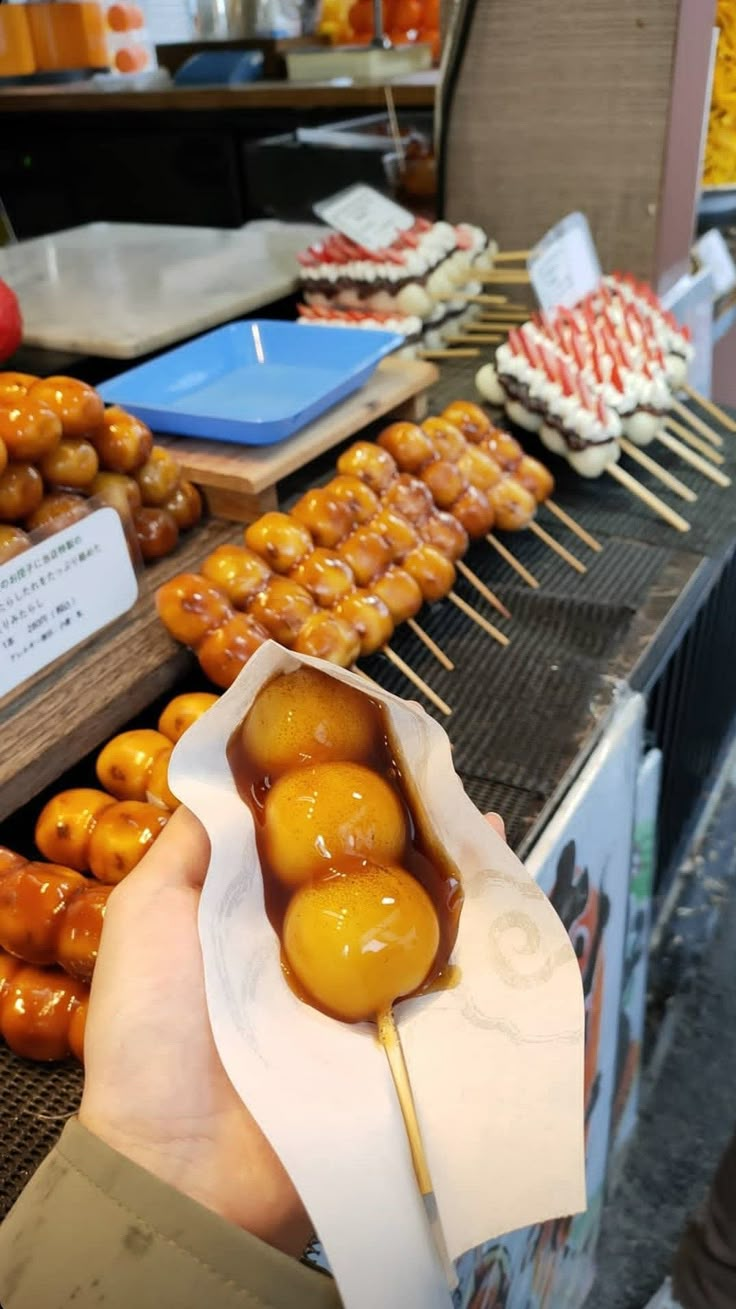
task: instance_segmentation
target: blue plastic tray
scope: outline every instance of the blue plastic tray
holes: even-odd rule
[[[270,320],[250,320],[223,326],[107,381],[99,388],[105,402],[122,405],[157,431],[241,444],[269,444],[285,439],[366,383],[381,359],[404,343],[398,334],[358,329],[329,328]]]

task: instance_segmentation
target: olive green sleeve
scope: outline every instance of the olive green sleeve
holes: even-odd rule
[[[168,1186],[100,1141],[73,1119],[52,1151],[34,1175],[0,1228],[0,1304],[6,1309],[151,1309],[298,1309],[339,1309],[340,1299],[332,1280],[279,1252]]]

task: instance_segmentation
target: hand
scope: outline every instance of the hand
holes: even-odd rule
[[[114,891],[108,903],[103,938],[93,981],[85,1039],[85,1086],[79,1115],[80,1123],[106,1143],[165,1182],[244,1229],[289,1254],[300,1255],[312,1233],[312,1225],[283,1166],[230,1083],[215,1049],[206,1006],[202,960],[197,928],[198,900],[209,861],[209,842],[204,828],[188,810],[179,808],[142,862]]]

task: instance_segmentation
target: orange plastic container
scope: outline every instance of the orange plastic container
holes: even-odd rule
[[[37,67],[31,37],[26,6],[3,3],[0,7],[0,77],[22,76],[34,73]]]
[[[38,71],[107,67],[109,63],[103,7],[92,0],[82,0],[78,3],[63,1],[57,3],[33,3],[26,8]]]

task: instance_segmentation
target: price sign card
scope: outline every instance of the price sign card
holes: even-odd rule
[[[29,548],[0,566],[0,696],[4,695],[131,608],[139,594],[137,581],[119,514],[105,506]]]
[[[390,246],[399,233],[413,227],[415,219],[411,213],[369,186],[359,184],[349,187],[330,198],[314,205],[314,212],[332,228],[369,250],[376,251]]]
[[[700,237],[693,248],[693,252],[701,267],[705,268],[710,274],[714,290],[714,298],[719,299],[733,290],[736,286],[736,263],[720,230],[714,227]]]
[[[575,212],[563,219],[544,236],[531,253],[528,262],[528,269],[533,287],[541,308],[547,312],[559,306],[570,308],[595,289],[601,279],[601,268],[588,222],[583,213]]]

